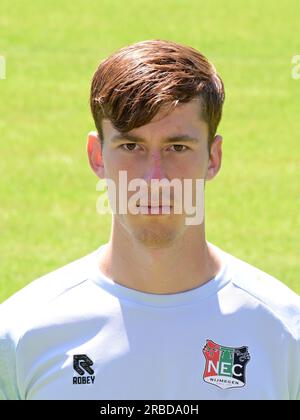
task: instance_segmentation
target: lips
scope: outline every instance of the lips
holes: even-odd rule
[[[153,206],[150,205],[146,206],[138,206],[139,209],[141,214],[152,214],[157,215],[157,214],[161,215],[162,214],[167,214],[165,215],[171,214],[171,212],[172,206],[163,206],[161,205],[157,206]]]
[[[170,205],[159,205],[161,204],[157,205],[153,205],[149,204],[145,206],[144,205],[142,206],[138,204],[137,203],[137,207],[143,207],[154,208],[167,207],[171,208],[174,206]]]
[[[143,206],[137,205],[138,208],[142,208],[155,209],[159,209],[166,208],[164,209],[168,208],[171,209],[172,207],[173,206],[165,205],[153,206],[149,205],[147,206]]]

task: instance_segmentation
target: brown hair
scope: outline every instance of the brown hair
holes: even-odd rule
[[[114,127],[121,132],[127,132],[133,129],[149,123],[162,107],[169,113],[178,103],[185,103],[197,97],[201,100],[202,118],[207,122],[209,131],[208,145],[209,150],[222,114],[222,106],[225,98],[223,82],[216,72],[215,68],[200,52],[190,47],[178,44],[174,42],[161,40],[148,40],[130,45],[121,49],[100,63],[92,79],[90,101],[91,110],[102,144],[103,142],[102,119],[106,118],[110,120]]]

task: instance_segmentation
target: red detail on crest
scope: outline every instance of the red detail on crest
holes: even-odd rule
[[[208,372],[209,363],[207,362],[211,361],[212,362],[214,366],[218,366],[218,363],[220,359],[220,345],[217,344],[210,340],[207,340],[207,342],[205,348],[203,349],[203,353],[206,359],[206,364],[204,373],[204,377],[212,376],[216,376],[216,372],[212,369],[211,368]]]

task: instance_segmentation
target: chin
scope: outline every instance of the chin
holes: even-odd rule
[[[118,218],[117,222],[126,230],[128,235],[133,238],[136,243],[140,246],[152,249],[159,249],[171,247],[176,241],[178,241],[183,234],[186,227],[180,218],[174,218],[170,219],[164,218],[160,219],[159,216],[154,218],[150,217],[145,220],[143,216],[135,216],[131,217],[126,217]]]
[[[170,247],[178,238],[178,231],[172,229],[168,229],[161,226],[158,226],[156,229],[146,228],[139,229],[132,232],[135,238],[142,246],[153,249],[158,249]]]

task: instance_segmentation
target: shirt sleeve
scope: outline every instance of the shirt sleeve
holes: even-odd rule
[[[300,400],[300,335],[296,334],[296,336],[292,342],[291,355],[289,366],[289,371],[290,399],[293,400]]]
[[[297,356],[298,365],[298,390],[296,398],[296,400],[300,400],[300,338],[298,341],[298,353],[297,351],[298,357]]]
[[[1,311],[1,304],[0,307],[0,400],[19,400],[20,397],[17,384],[15,348],[15,344],[8,329],[4,325],[6,324],[4,315]]]

